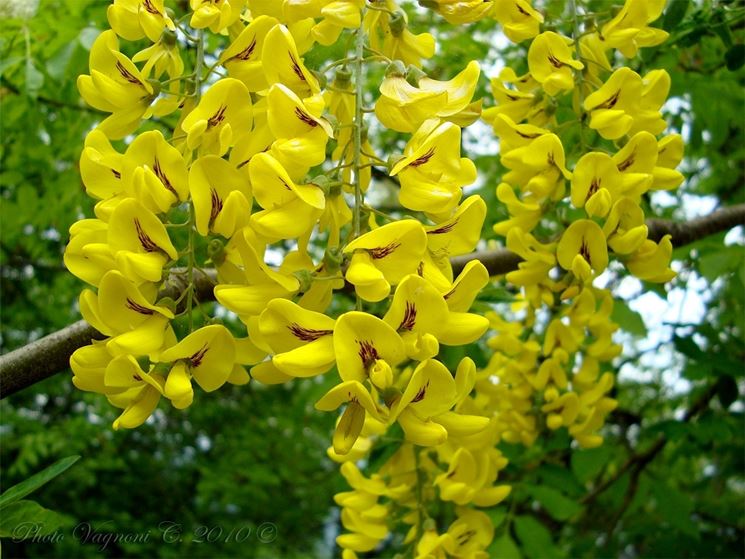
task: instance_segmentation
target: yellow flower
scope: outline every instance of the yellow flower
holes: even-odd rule
[[[376,101],[375,114],[384,126],[402,132],[413,132],[428,118],[437,117],[447,120],[459,120],[458,124],[464,126],[474,121],[478,116],[470,105],[478,80],[480,69],[477,62],[471,61],[464,70],[449,81],[439,81],[424,77],[419,80],[416,87],[410,84],[400,71],[390,73],[380,86],[381,97]],[[459,115],[470,109],[470,113],[466,122],[460,122]]]
[[[161,279],[163,265],[169,260],[175,260],[179,257],[177,251],[171,242],[165,227],[159,219],[139,202],[131,197],[120,202],[111,214],[107,235],[108,244],[113,254],[118,269],[128,278],[138,283],[145,281],[156,282]]]
[[[333,340],[339,374],[343,381],[353,381],[363,382],[369,378],[373,372],[389,369],[399,364],[405,357],[404,343],[399,335],[389,324],[374,316],[363,312],[354,311],[343,314],[337,321],[334,330]]]
[[[210,0],[206,2],[203,0],[190,0],[190,6],[193,12],[190,22],[190,26],[196,29],[208,28],[214,33],[219,33],[226,28],[239,20],[241,12],[246,4],[246,0]]]
[[[149,116],[150,106],[156,95],[152,87],[130,59],[120,52],[118,40],[113,30],[101,32],[91,48],[89,63],[91,74],[78,76],[77,85],[81,95],[88,104],[99,110],[112,113],[99,126],[99,130],[111,139],[119,139],[132,132],[138,125],[141,118]]]
[[[494,3],[494,10],[493,14],[503,27],[503,31],[508,38],[514,42],[518,43],[530,38],[534,37],[538,34],[540,25],[544,20],[543,16],[532,7],[529,1],[525,0],[499,0]]]
[[[151,46],[140,51],[132,58],[132,62],[139,62],[146,61],[142,69],[143,76],[157,79],[165,73],[170,78],[180,78],[184,72],[184,64],[174,35],[172,33],[162,38]],[[181,102],[178,98],[179,88],[179,80],[175,80],[172,84],[170,90],[170,104],[177,104]],[[155,112],[159,114],[167,114],[160,108]]]
[[[333,438],[333,447],[335,452],[340,455],[345,455],[350,451],[361,433],[367,413],[379,421],[380,417],[375,402],[369,392],[361,382],[354,380],[350,380],[341,383],[329,390],[315,405],[316,409],[323,411],[332,411],[347,403],[347,406],[338,423]]]
[[[218,302],[230,310],[236,313],[243,322],[248,325],[253,317],[260,315],[270,301],[276,298],[289,298],[299,290],[299,282],[295,276],[274,270],[265,264],[263,257],[264,247],[258,240],[250,227],[246,227],[231,238],[231,244],[238,253],[242,269],[236,271],[236,277],[231,278],[235,283],[220,283],[214,289],[215,296]],[[252,337],[256,331],[251,330]]]
[[[107,396],[112,405],[125,409],[112,425],[115,430],[122,428],[132,429],[144,423],[156,408],[159,401],[164,392],[165,381],[160,374],[144,372],[132,355],[123,355],[111,361],[107,367],[105,375],[105,383],[115,388],[116,392]]]
[[[288,172],[291,177],[299,179],[305,175],[310,168],[323,162],[325,158],[325,147],[329,138],[333,137],[333,130],[328,121],[320,117],[323,107],[323,100],[320,95],[303,101],[287,87],[281,84],[275,84],[270,88],[267,98],[267,121],[269,128],[276,139],[272,144],[270,152]]]
[[[218,81],[208,89],[195,109],[190,112],[182,121],[181,127],[187,135],[187,144],[190,150],[200,147],[202,153],[211,153],[221,156],[243,136],[251,130],[252,116],[251,98],[247,88],[242,82],[233,78],[225,78]]]
[[[299,54],[293,37],[285,25],[276,25],[265,36],[261,57],[262,67],[269,85],[277,83],[284,85],[302,98],[320,93],[320,87],[317,80],[305,66]]]
[[[334,320],[322,314],[305,309],[287,299],[273,299],[259,317],[259,328],[263,339],[274,354],[272,361],[280,371],[293,377],[310,377],[326,372],[336,361],[333,343]]]
[[[321,189],[315,184],[296,185],[277,160],[267,153],[254,155],[249,164],[249,171],[255,200],[264,209],[252,215],[250,221],[252,228],[260,235],[272,240],[296,238],[305,234],[314,226],[325,207],[325,198]]]
[[[151,284],[146,284],[139,288],[118,271],[112,269],[103,276],[98,288],[98,295],[87,289],[81,293],[80,300],[81,314],[89,323],[106,336],[111,336],[106,346],[113,355],[132,352],[141,355],[151,353],[161,348],[164,342],[166,329],[174,315],[169,309],[152,304],[156,294],[156,288]]]
[[[552,114],[547,111],[548,106],[545,97],[540,90],[540,85],[529,73],[519,77],[515,73],[510,67],[503,69],[497,77],[490,80],[491,90],[497,105],[484,110],[482,115],[485,121],[492,122],[496,133],[499,134],[496,119],[500,116],[506,117],[513,128],[516,123],[525,120],[536,126],[543,126],[552,118]],[[510,88],[505,84],[516,84]],[[546,129],[541,133],[548,133]],[[510,150],[506,148],[505,152]]]
[[[519,186],[523,192],[530,193],[539,199],[549,198],[557,200],[564,196],[564,179],[571,179],[572,175],[565,166],[565,155],[563,146],[558,136],[554,134],[542,134],[524,145],[503,154],[501,160],[502,164],[511,170],[502,177],[508,183]]]
[[[616,48],[627,58],[633,58],[637,53],[639,48],[659,45],[666,40],[669,34],[661,29],[646,26],[659,18],[665,5],[665,0],[626,0],[622,9],[614,18],[602,27],[600,36],[605,49]]]
[[[465,505],[471,503],[483,507],[495,506],[509,495],[511,489],[508,485],[494,486],[500,462],[506,462],[499,454],[497,450],[492,448],[482,451],[470,451],[462,446],[449,458],[449,469],[436,477],[434,483],[440,490],[440,499],[444,501],[451,501],[458,505]]]
[[[121,192],[124,188],[122,183],[123,155],[113,149],[106,135],[97,128],[86,134],[85,145],[80,158],[80,171],[82,180],[88,195],[95,198],[104,200],[112,197]]]
[[[240,80],[252,92],[264,90],[269,86],[263,68],[261,55],[267,33],[279,23],[275,18],[263,15],[254,19],[222,53],[219,59],[219,63],[228,70],[229,76]]]
[[[121,177],[126,192],[143,204],[149,210],[156,213],[165,213],[176,203],[186,200],[189,192],[186,163],[180,152],[167,142],[160,131],[149,131],[138,135],[129,146],[124,156]]]
[[[219,388],[228,380],[235,366],[235,342],[229,331],[223,325],[209,325],[195,331],[173,346],[162,352],[157,358],[157,362],[173,364],[166,380],[164,394],[179,408],[187,407],[191,403],[193,396],[191,381],[192,377],[205,392],[211,392]]]
[[[361,10],[364,6],[364,0],[338,0],[325,3],[327,4],[320,9],[322,20],[312,27],[311,33],[312,37],[320,44],[328,46],[336,42],[343,29],[355,29],[360,26],[361,18]]]
[[[609,246],[618,254],[630,254],[636,251],[647,238],[648,229],[644,222],[644,213],[639,205],[629,198],[620,198],[613,206],[603,228],[603,233],[607,237]]]
[[[640,279],[656,283],[664,283],[674,278],[676,274],[669,266],[672,254],[672,248],[671,235],[666,235],[657,243],[651,240],[645,240],[641,246],[626,262],[626,266],[631,273]]]
[[[229,239],[238,230],[248,224],[251,211],[251,192],[241,174],[227,161],[214,155],[208,155],[195,160],[189,171],[189,187],[194,207],[197,231],[203,236],[207,236],[208,232],[212,231]]]
[[[574,222],[567,228],[557,246],[557,259],[561,267],[568,271],[572,271],[576,277],[585,282],[604,271],[608,263],[606,240],[602,230],[594,221],[582,219]]]
[[[628,133],[634,123],[634,117],[639,112],[640,100],[642,93],[642,81],[639,75],[627,67],[622,67],[614,72],[608,79],[601,88],[589,95],[585,100],[583,106],[585,110],[590,112],[590,128],[597,129],[601,136],[607,139],[617,139]]]
[[[621,192],[621,173],[613,159],[607,154],[599,152],[591,152],[582,156],[576,165],[572,175],[571,186],[571,196],[572,204],[578,208],[585,208],[588,217],[605,217],[610,210],[611,206],[618,198]]]
[[[396,285],[407,275],[416,271],[425,250],[427,239],[424,229],[419,222],[407,219],[385,225],[366,233],[349,243],[344,249],[344,254],[352,254],[351,262],[345,274],[346,280],[353,284],[358,295],[367,301],[380,301],[389,294],[391,285]]]
[[[660,139],[658,143],[658,155],[656,165],[653,171],[653,181],[652,188],[657,189],[663,189],[667,190],[677,188],[684,180],[683,175],[675,169],[680,163],[683,157],[684,147],[682,137],[678,134],[671,134]]]
[[[452,210],[461,199],[461,188],[476,181],[476,167],[470,159],[460,157],[461,130],[457,125],[431,118],[423,123],[404,148],[404,157],[395,164],[390,172],[391,176],[399,175],[401,186],[399,201],[405,208],[439,214]]]
[[[434,55],[435,47],[435,38],[429,33],[413,34],[407,27],[407,15],[399,9],[390,18],[388,28],[384,30],[384,38],[380,50],[389,58],[393,60],[400,60],[406,65],[412,65],[420,67],[422,58],[430,58]]]
[[[65,265],[70,272],[85,282],[95,286],[99,284],[101,279],[106,272],[116,267],[113,254],[108,244],[108,224],[98,219],[85,219],[75,222],[70,228],[70,241],[65,249],[64,260]]]
[[[157,42],[165,29],[175,30],[175,25],[166,12],[164,5],[164,0],[114,0],[113,4],[108,7],[107,15],[110,26],[119,36],[129,41],[136,41],[146,37],[152,42]]]
[[[467,557],[475,559],[486,559],[488,555],[485,550],[492,542],[494,529],[491,519],[483,512],[467,508],[456,508],[457,520],[450,525],[446,534],[447,538],[442,545],[448,553],[455,557]]]
[[[570,48],[572,40],[550,31],[538,35],[532,42],[528,52],[528,65],[532,77],[539,82],[548,94],[554,96],[564,90],[570,90],[574,88],[574,82],[572,69],[582,70],[585,65],[573,58],[573,52]]]

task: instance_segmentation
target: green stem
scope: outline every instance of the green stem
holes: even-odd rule
[[[354,145],[354,188],[355,198],[353,220],[354,239],[360,236],[361,229],[361,212],[364,201],[363,197],[361,179],[361,164],[363,117],[363,65],[365,41],[364,24],[364,8],[360,25],[357,30],[355,56],[355,124],[353,137]],[[356,310],[362,310],[362,302],[360,297],[356,294]]]
[[[586,145],[584,135],[584,121],[585,117],[584,112],[584,80],[583,69],[574,71],[578,84],[578,101],[580,117],[579,120],[579,136],[581,153],[585,152]],[[582,60],[581,51],[579,43],[580,31],[579,15],[577,11],[577,4],[576,0],[569,0],[569,8],[574,18],[573,38],[577,60]]]

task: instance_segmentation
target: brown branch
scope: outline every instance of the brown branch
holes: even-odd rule
[[[580,500],[580,504],[588,504],[592,502],[628,472],[631,471],[632,481],[639,477],[642,471],[665,447],[669,440],[662,434],[646,451],[630,456],[617,472],[599,485],[591,492],[586,495]],[[683,423],[689,422],[697,415],[707,408],[710,402],[716,394],[718,389],[718,383],[715,382],[702,393],[685,413],[681,421]],[[616,521],[620,519],[627,504],[621,508],[621,514],[616,517]]]
[[[56,373],[67,369],[70,355],[78,348],[97,338],[95,331],[82,320],[16,350],[0,356],[0,399],[42,380]],[[710,235],[727,230],[737,225],[745,225],[745,203],[719,210],[706,217],[682,223],[656,219],[648,220],[650,238],[658,240],[666,234],[672,234],[674,246],[682,246]],[[477,259],[483,263],[492,276],[501,275],[517,269],[521,260],[519,256],[504,248],[490,251],[481,251],[455,257],[451,261],[455,275],[470,261]],[[176,299],[189,285],[184,269],[173,269],[170,274],[160,295]],[[207,276],[200,274],[195,275],[196,300],[203,302],[213,300],[214,272],[208,272]]]

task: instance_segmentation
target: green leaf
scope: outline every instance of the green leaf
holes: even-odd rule
[[[689,535],[696,537],[699,534],[695,524],[691,519],[691,515],[693,508],[693,504],[690,497],[658,481],[652,484],[652,489],[655,496],[657,510],[668,523],[673,527]]]
[[[726,65],[729,70],[734,72],[740,68],[745,64],[745,44],[735,44],[726,52],[725,57]]]
[[[56,512],[46,509],[34,501],[22,500],[10,504],[3,508],[0,518],[0,537],[11,537],[18,541],[33,536],[42,536],[53,532],[66,522],[64,516]]]
[[[32,97],[36,97],[44,82],[44,75],[36,68],[32,59],[27,57],[26,61],[25,74],[25,89],[27,94]]]
[[[577,478],[583,483],[595,478],[599,475],[608,461],[611,455],[611,449],[607,446],[602,446],[597,448],[581,450],[573,452],[571,456],[571,468]]]
[[[662,28],[669,31],[675,28],[681,22],[687,11],[691,0],[675,0],[670,2],[664,16]]]
[[[582,507],[576,502],[570,499],[558,491],[552,488],[544,486],[527,486],[529,494],[535,498],[551,516],[557,520],[567,520],[579,512]]]
[[[521,555],[517,546],[509,534],[505,533],[500,537],[494,540],[488,549],[489,557],[496,559],[521,559]]]
[[[13,56],[0,61],[0,76],[2,76],[5,72],[7,70],[18,64],[24,60],[24,56]]]
[[[64,472],[80,459],[80,456],[75,455],[61,459],[45,469],[33,475],[29,478],[5,491],[0,497],[0,507],[4,511],[6,506],[24,497]]]
[[[695,360],[701,360],[705,355],[703,351],[699,347],[690,337],[684,337],[674,336],[674,345],[677,351],[689,358]]]
[[[730,375],[722,375],[717,382],[717,395],[723,407],[726,409],[739,398],[739,393],[737,384],[734,378]]]
[[[644,337],[647,335],[647,329],[643,319],[639,313],[630,309],[624,301],[615,299],[610,319],[617,323],[625,331],[635,336]]]
[[[534,518],[530,516],[517,516],[514,520],[514,525],[516,534],[522,545],[524,552],[532,559],[549,559],[558,558],[562,556],[558,549],[554,546],[550,532],[546,527]]]

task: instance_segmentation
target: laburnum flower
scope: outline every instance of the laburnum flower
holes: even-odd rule
[[[455,124],[434,119],[429,119],[422,124],[406,145],[403,156],[391,169],[390,176],[398,175],[401,185],[399,200],[404,207],[412,210],[440,214],[452,210],[460,200],[463,187],[474,182],[477,175],[475,166],[469,158],[460,158],[461,129]]]
[[[647,25],[659,18],[665,5],[665,0],[626,0],[623,7],[613,19],[608,22],[601,28],[600,39],[604,49],[613,48],[619,49],[626,58],[633,58],[637,53],[639,48],[659,45],[666,40],[669,34],[661,29],[651,27]]]
[[[189,171],[189,188],[194,206],[197,232],[205,237],[210,230],[229,239],[236,231],[248,224],[251,208],[251,192],[246,180],[229,162],[215,155],[208,155],[195,160]]]
[[[669,266],[672,254],[672,248],[671,235],[666,235],[657,243],[647,238],[640,247],[625,263],[628,269],[632,274],[640,279],[656,283],[664,283],[674,278],[676,274]]]
[[[127,277],[138,283],[145,281],[156,282],[161,279],[163,265],[170,259],[175,261],[179,255],[171,242],[164,225],[155,215],[134,198],[128,198],[119,203],[111,214],[107,232],[107,242],[114,256],[117,268]]]
[[[683,175],[675,169],[680,163],[683,157],[684,146],[682,137],[678,134],[672,134],[661,138],[658,142],[658,155],[655,168],[653,170],[653,181],[652,188],[667,190],[677,188],[684,180]]]
[[[138,135],[129,146],[124,154],[121,175],[121,182],[124,188],[122,195],[103,203],[97,211],[97,215],[110,214],[120,202],[120,198],[128,196],[135,198],[149,210],[155,213],[165,213],[176,203],[187,199],[189,191],[187,176],[187,166],[181,153],[167,142],[160,131],[149,131]]]
[[[251,227],[260,235],[272,240],[296,238],[305,234],[314,226],[325,207],[325,198],[322,190],[315,184],[298,185],[292,180],[287,172],[276,159],[267,153],[261,153],[253,157],[249,164],[249,172],[255,200],[264,209],[250,216]]]
[[[220,283],[214,289],[216,300],[228,309],[236,313],[245,324],[250,324],[251,318],[260,315],[270,300],[277,298],[288,298],[297,293],[299,286],[298,279],[293,275],[274,270],[265,263],[263,258],[264,246],[258,239],[250,227],[246,227],[231,237],[231,244],[239,254],[241,269],[235,270],[235,283]],[[218,279],[222,272],[218,269]]]
[[[320,44],[328,46],[334,44],[338,39],[343,29],[355,29],[360,26],[361,18],[361,11],[365,4],[364,0],[337,0],[326,3],[321,9],[320,14],[322,20],[312,27],[311,33],[312,37]]]
[[[368,414],[377,421],[382,419],[373,398],[368,390],[361,382],[354,380],[342,382],[327,392],[315,405],[316,409],[323,411],[333,411],[346,404],[345,409],[337,424],[332,441],[334,452],[340,455],[347,455],[359,437]]]
[[[282,84],[288,88],[301,98],[305,98],[320,93],[320,87],[318,81],[303,63],[292,35],[285,25],[276,25],[269,30],[264,39],[264,44],[261,54],[262,69],[269,85],[277,83]]]
[[[343,381],[354,381],[363,382],[369,379],[376,385],[383,388],[391,381],[391,370],[405,358],[404,342],[394,328],[384,321],[372,315],[357,311],[352,311],[339,316],[334,329],[333,341],[338,371]]]
[[[136,352],[140,354],[147,354],[156,351],[163,345],[166,329],[174,315],[168,308],[153,304],[156,294],[156,287],[151,284],[144,284],[139,288],[118,271],[112,269],[102,277],[97,294],[87,289],[82,292],[80,298],[81,314],[92,326],[105,335],[111,337],[107,343],[107,348],[115,355],[128,352]]]
[[[200,148],[201,153],[208,154],[224,155],[242,136],[251,130],[252,118],[252,109],[251,98],[248,90],[242,82],[233,78],[225,78],[218,81],[210,87],[201,99],[198,105],[181,121],[181,128],[187,136],[187,144],[190,149]]]
[[[113,254],[108,244],[108,224],[98,219],[85,219],[75,222],[70,228],[70,241],[67,246],[63,257],[66,268],[74,275],[89,284],[97,286],[105,273],[116,267]]]
[[[165,74],[170,78],[178,78],[182,76],[184,71],[184,65],[176,39],[176,35],[172,32],[165,34],[157,42],[133,55],[132,62],[145,62],[142,71],[143,76],[156,79]],[[174,80],[169,90],[169,100],[161,99],[157,102],[163,104],[168,103],[177,105],[181,102],[179,98],[179,80]],[[165,114],[161,110],[158,114]]]
[[[412,274],[408,276],[398,285],[390,307],[383,320],[398,331],[404,341],[407,355],[412,359],[423,360],[433,357],[439,352],[439,342],[448,345],[465,345],[478,339],[488,329],[488,320],[482,316],[461,312],[451,312],[445,299],[428,281],[417,275]]]
[[[174,406],[180,409],[187,407],[192,403],[193,397],[192,377],[205,392],[211,392],[219,388],[228,380],[236,366],[235,361],[236,354],[234,338],[224,326],[215,324],[203,327],[190,334],[176,344],[157,355],[157,361],[161,363],[172,363],[164,388],[164,395],[171,400]]]
[[[603,226],[603,232],[611,249],[618,254],[630,254],[636,251],[647,238],[648,229],[644,222],[644,213],[640,206],[631,199],[624,197],[615,202]]]
[[[408,28],[406,14],[399,9],[390,17],[388,28],[384,30],[383,40],[379,50],[391,60],[400,60],[406,65],[412,65],[420,67],[422,58],[430,58],[434,55],[435,47],[435,38],[429,33],[413,34]]]
[[[494,2],[493,17],[498,20],[501,25],[506,36],[516,44],[530,38],[535,37],[539,32],[540,25],[544,20],[543,15],[534,9],[528,0],[498,0]]]
[[[623,186],[621,191],[623,195],[639,201],[642,195],[651,188],[654,178],[653,174],[658,156],[657,140],[651,133],[642,131],[635,134],[613,157],[613,162],[621,173]]]
[[[262,60],[263,47],[267,33],[279,23],[275,18],[264,15],[260,15],[251,21],[233,41],[221,54],[218,61],[227,70],[230,77],[241,80],[250,92],[262,91],[269,86],[263,69]]]
[[[592,277],[603,272],[607,266],[608,262],[606,239],[600,226],[590,220],[582,219],[573,222],[564,233],[557,246],[557,259],[561,267],[568,271],[572,271],[576,277],[585,282],[589,281]]]
[[[453,272],[450,257],[469,253],[473,251],[481,236],[481,231],[486,214],[486,204],[480,196],[474,195],[468,198],[449,216],[435,225],[424,227],[427,235],[427,248],[417,273],[426,279],[442,292],[450,291],[453,280]]]
[[[333,130],[329,122],[320,117],[324,104],[320,95],[302,100],[291,90],[282,84],[275,84],[270,88],[267,98],[267,123],[276,140],[271,144],[270,152],[287,171],[291,177],[298,179],[304,176],[310,168],[323,162],[325,158],[325,149],[327,141],[333,137]]]
[[[655,70],[650,72],[642,79],[638,74],[626,67],[622,67],[614,72],[600,88],[585,99],[584,108],[590,112],[590,127],[597,130],[605,139],[617,139],[626,134],[633,135],[637,132],[643,130],[657,135],[665,129],[665,123],[659,111],[666,99],[670,86],[670,76],[663,70]]]
[[[553,113],[549,113],[545,96],[540,93],[540,84],[528,73],[522,76],[517,76],[512,68],[507,67],[500,71],[499,76],[490,79],[491,90],[497,105],[486,109],[482,112],[483,119],[487,122],[492,122],[496,129],[495,120],[499,115],[507,117],[514,123],[526,120],[536,126],[544,126],[551,118]],[[511,88],[506,84],[514,84]]]
[[[113,424],[114,429],[124,428],[131,429],[139,426],[146,421],[155,409],[164,391],[165,381],[161,375],[152,371],[145,373],[132,355],[121,355],[110,362],[106,369],[104,382],[116,391],[107,395],[110,402],[115,406],[123,409],[123,411]]]
[[[530,73],[535,80],[539,82],[548,94],[554,96],[565,90],[570,90],[574,88],[574,81],[572,69],[579,70],[584,69],[584,64],[573,58],[572,44],[571,40],[554,32],[548,31],[537,36],[531,43],[528,53],[528,64]]]
[[[91,197],[103,200],[110,198],[122,191],[124,187],[122,183],[123,155],[115,150],[104,133],[98,129],[93,129],[86,135],[84,148],[80,158],[80,169],[81,177],[87,193]]]
[[[517,148],[503,154],[501,160],[504,166],[511,170],[502,177],[506,182],[520,187],[523,192],[534,194],[539,199],[551,198],[556,201],[564,196],[564,179],[571,179],[572,175],[566,167],[564,148],[558,136],[554,134],[544,134]]]
[[[518,226],[514,226],[507,233],[507,248],[524,259],[519,264],[518,270],[513,271],[508,274],[508,281],[521,286],[536,284],[547,280],[549,271],[556,265],[555,244],[542,244],[528,231],[524,230]]]
[[[493,231],[499,235],[506,236],[514,227],[527,232],[532,231],[542,218],[543,213],[539,202],[533,194],[529,194],[522,199],[518,198],[512,187],[506,183],[500,183],[496,190],[498,200],[507,207],[510,217],[507,219],[494,224]]]
[[[285,299],[273,299],[260,315],[258,323],[261,337],[273,352],[272,363],[282,372],[293,377],[309,377],[323,373],[332,367],[336,360],[333,342],[333,336],[335,321],[323,314],[305,309],[293,302]]]
[[[339,535],[336,539],[337,544],[345,550],[344,559],[356,559],[354,552],[365,552],[373,550],[388,535],[389,531],[387,523],[390,516],[390,509],[389,505],[378,504],[378,499],[382,496],[388,496],[390,492],[379,474],[374,474],[369,478],[365,478],[353,462],[345,462],[340,469],[348,484],[353,490],[335,495],[334,499],[339,506],[343,507],[341,516],[343,526],[349,533]]]
[[[487,17],[494,8],[494,2],[491,0],[425,0],[419,3],[425,7],[434,9],[450,23],[455,24],[471,23]]]
[[[489,273],[485,266],[478,260],[472,260],[467,263],[447,291],[442,292],[449,309],[454,312],[465,312],[469,310],[478,294],[481,290],[489,281]]]
[[[136,41],[146,37],[152,42],[157,42],[165,29],[175,30],[175,25],[165,11],[164,0],[114,0],[113,4],[108,7],[107,12],[108,21],[111,27],[117,35],[128,41]]]
[[[381,226],[353,240],[344,248],[343,253],[352,255],[350,263],[345,275],[346,279],[355,286],[356,293],[366,301],[380,301],[389,294],[391,285],[396,285],[407,275],[415,272],[426,249],[427,237],[423,227],[418,221],[408,219]]]
[[[190,22],[190,26],[196,29],[208,28],[214,33],[219,33],[223,30],[239,20],[242,11],[246,3],[246,0],[190,0],[190,6],[193,12]]]
[[[500,140],[500,149],[502,154],[508,153],[518,148],[522,148],[527,146],[540,137],[551,133],[549,130],[532,124],[525,123],[519,124],[506,114],[497,114],[492,123],[493,130]]]
[[[471,61],[464,70],[448,81],[440,81],[425,77],[420,78],[416,86],[409,83],[402,71],[402,65],[389,71],[380,88],[381,96],[376,103],[375,114],[384,126],[402,132],[413,132],[426,120],[433,117],[454,121],[463,127],[471,123],[479,116],[479,111],[471,102],[480,74],[479,64],[475,61]]]
[[[389,424],[396,420],[401,425],[407,440],[415,444],[425,446],[434,446],[445,442],[451,429],[459,435],[472,434],[483,430],[489,425],[489,419],[485,417],[466,415],[449,411],[466,395],[459,393],[456,380],[447,368],[437,360],[429,359],[420,363],[413,372],[402,394],[390,405]],[[468,374],[468,369],[475,367],[468,358],[464,358],[456,373],[456,377]]]
[[[440,500],[454,502],[458,505],[465,505],[471,503],[477,506],[486,507],[494,506],[506,498],[511,491],[511,487],[507,485],[494,486],[498,470],[506,465],[506,460],[493,448],[477,451],[470,451],[462,446],[450,457],[448,470],[435,477],[434,484],[440,488]]]
[[[610,210],[612,205],[620,196],[622,189],[622,175],[613,159],[607,154],[599,152],[591,152],[582,156],[575,166],[572,176],[571,185],[571,196],[572,204],[578,208],[584,208],[587,213],[588,217],[605,217]]]
[[[143,117],[147,118],[151,112],[150,105],[157,95],[152,86],[141,73],[131,60],[119,51],[119,44],[115,31],[109,30],[98,36],[91,48],[89,61],[90,75],[78,76],[77,85],[81,95],[88,104],[101,111],[112,113],[99,125],[99,129],[109,138],[118,139],[134,131]]]

